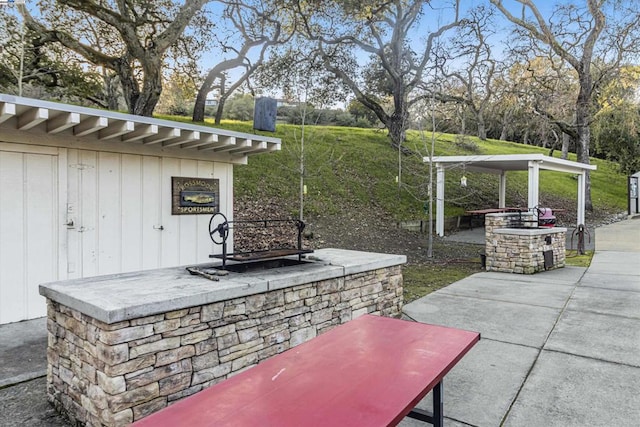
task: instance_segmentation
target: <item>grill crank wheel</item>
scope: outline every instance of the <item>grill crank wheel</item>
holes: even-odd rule
[[[229,223],[225,215],[219,212],[212,216],[209,222],[209,234],[212,241],[216,244],[221,245],[225,244],[229,234]]]

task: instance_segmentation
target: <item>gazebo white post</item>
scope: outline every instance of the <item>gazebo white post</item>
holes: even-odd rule
[[[436,195],[436,232],[440,237],[444,237],[444,191],[445,173],[444,168],[441,163],[436,163],[437,174],[436,181],[437,194]]]
[[[505,208],[506,190],[506,171],[502,170],[501,170],[499,178],[499,203],[498,207],[501,208]]]
[[[578,176],[578,183],[577,206],[577,222],[576,227],[582,224],[585,225],[585,197],[586,191],[585,184],[586,172],[583,170]]]
[[[528,161],[528,208],[531,209],[537,207],[539,202],[539,163],[536,161]]]

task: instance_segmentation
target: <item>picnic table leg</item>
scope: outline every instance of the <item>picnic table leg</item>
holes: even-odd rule
[[[434,427],[442,427],[444,424],[444,418],[442,384],[443,379],[433,388],[433,421],[432,423]]]
[[[443,396],[443,390],[442,379],[433,389],[433,413],[417,408],[415,408],[408,413],[407,417],[419,420],[431,424],[435,427],[443,427],[444,423]]]

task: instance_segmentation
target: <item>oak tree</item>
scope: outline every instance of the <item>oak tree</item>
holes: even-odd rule
[[[146,116],[152,114],[161,94],[165,59],[170,49],[182,36],[190,22],[208,0],[185,0],[184,2],[139,0],[102,1],[98,0],[58,0],[54,5],[60,7],[61,15],[72,13],[80,14],[85,23],[92,23],[94,28],[107,28],[113,43],[108,49],[88,43],[76,33],[58,25],[56,21],[45,21],[47,15],[37,18],[31,15],[23,4],[19,9],[28,28],[39,35],[41,43],[57,43],[85,58],[91,64],[111,70],[118,78],[123,91],[129,113]]]
[[[565,133],[575,140],[578,161],[588,164],[589,160],[591,133],[590,126],[597,109],[596,94],[608,75],[617,73],[621,65],[626,61],[637,58],[640,53],[640,10],[636,2],[624,2],[616,0],[586,0],[584,4],[572,3],[558,4],[548,17],[542,14],[533,0],[489,0],[515,26],[518,34],[530,49],[532,55],[536,56],[540,52],[548,52],[571,67],[578,83],[578,89],[575,95],[573,121],[568,121],[554,117],[551,112],[541,107],[538,112],[548,117]],[[590,177],[587,170],[586,187],[586,209],[592,210]],[[519,7],[519,12],[514,12],[513,6]]]
[[[398,0],[302,1],[294,1],[303,25],[302,30],[306,38],[311,41],[324,66],[347,86],[359,102],[372,111],[388,130],[392,145],[397,148],[401,147],[404,140],[411,106],[420,100],[420,96],[413,96],[414,91],[421,83],[425,70],[433,62],[432,51],[434,40],[460,23],[458,15],[458,1],[452,1],[450,21],[432,29],[422,20],[425,14],[432,13],[431,2]],[[379,71],[377,82],[385,87],[378,87],[378,93],[371,93],[371,85],[367,86],[364,77],[365,71]],[[369,55],[370,62],[361,67],[354,59],[355,55]],[[388,108],[381,101],[380,93],[383,89],[391,100]]]
[[[289,9],[282,7],[279,1],[245,0],[240,1],[232,0],[223,0],[219,2],[224,6],[223,17],[227,23],[227,30],[217,35],[218,47],[221,52],[222,59],[209,70],[198,91],[192,117],[194,121],[203,121],[207,96],[213,89],[217,89],[218,94],[215,123],[219,123],[223,112],[225,103],[229,96],[242,85],[247,83],[249,79],[264,62],[267,53],[271,47],[285,43],[290,40],[295,31],[295,20]],[[235,69],[236,78],[230,79],[229,73]]]
[[[470,110],[476,120],[478,137],[482,140],[487,139],[486,118],[487,110],[494,99],[494,89],[493,80],[497,72],[497,61],[492,53],[491,37],[495,24],[492,10],[484,6],[480,6],[469,11],[467,19],[456,30],[456,34],[441,55],[446,59],[439,63],[441,75],[445,78],[450,80],[450,87],[462,89],[458,91],[452,91],[436,94],[437,100],[455,102],[465,106]]]

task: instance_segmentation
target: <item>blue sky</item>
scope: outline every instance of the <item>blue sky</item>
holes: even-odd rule
[[[440,25],[451,21],[453,17],[452,0],[433,0],[432,7],[425,6],[420,25],[415,28],[414,43],[416,43],[416,50],[420,50],[420,46],[426,35]],[[493,43],[495,43],[494,54],[500,55],[502,50],[501,43],[509,38],[511,24],[498,12],[496,15],[498,24],[497,32],[493,39]],[[202,74],[206,73],[208,69],[224,58],[224,54],[220,52],[214,47],[210,52],[204,53],[200,62]],[[571,0],[536,0],[537,6],[544,15],[550,14],[556,4],[568,4]],[[490,5],[489,0],[461,0],[461,15],[464,16],[465,12],[480,5]],[[205,6],[215,16],[221,16],[222,6],[217,2],[212,2]],[[514,13],[521,11],[521,5],[515,0],[503,0]],[[37,16],[35,0],[26,0],[27,7]],[[357,56],[361,63],[368,62],[368,55],[361,54]],[[212,30],[221,33],[221,27]],[[231,72],[231,78],[239,72]],[[573,0],[579,2],[583,5],[583,0]]]
[[[425,6],[423,15],[420,22],[420,25],[415,28],[414,41],[417,45],[415,50],[419,50],[422,43],[428,33],[434,30],[440,25],[449,22],[453,19],[453,9],[451,6],[451,0],[436,0],[432,2],[432,7]],[[508,28],[512,25],[499,13],[496,14],[498,25],[497,34],[493,37],[493,41],[496,45],[493,54],[500,55],[503,49],[501,45],[502,41],[509,38],[510,32]],[[489,0],[461,0],[460,10],[461,16],[464,16],[465,12],[480,5],[490,5]],[[213,51],[209,54],[204,56],[200,63],[205,71],[223,58],[220,53]],[[546,15],[551,12],[558,1],[544,0],[537,0],[539,10]],[[516,13],[521,10],[521,5],[514,0],[505,0],[505,4]],[[212,3],[206,7],[214,13],[220,13],[221,9],[218,3]],[[358,53],[357,58],[360,63],[366,63],[368,60],[368,55]],[[559,3],[567,3],[571,0],[564,0]],[[239,74],[231,72],[231,77]],[[272,94],[272,96],[278,96],[278,94]]]

